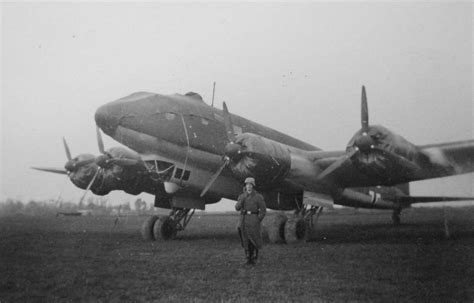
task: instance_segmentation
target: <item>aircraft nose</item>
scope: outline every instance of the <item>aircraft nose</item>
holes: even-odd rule
[[[97,125],[102,131],[108,135],[113,136],[119,124],[120,119],[122,115],[121,105],[113,102],[100,106],[95,113],[95,120]]]

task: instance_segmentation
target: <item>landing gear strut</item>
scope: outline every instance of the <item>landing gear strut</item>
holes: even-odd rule
[[[153,216],[149,218],[143,223],[141,231],[143,238],[148,241],[153,240],[170,240],[175,238],[178,231],[184,230],[194,214],[195,209],[183,208],[173,208],[168,216],[159,217],[157,216]]]
[[[321,206],[310,206],[309,210],[305,208],[304,211],[304,215],[303,213],[304,218],[307,223],[309,228],[312,229],[314,228],[323,210],[323,207]],[[316,215],[315,219],[314,220],[314,215]]]

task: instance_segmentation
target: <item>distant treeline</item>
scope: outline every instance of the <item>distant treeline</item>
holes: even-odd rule
[[[7,199],[4,201],[0,201],[0,215],[24,214],[37,215],[43,215],[63,213],[82,212],[86,211],[90,213],[108,215],[134,212],[138,214],[144,214],[155,211],[152,204],[148,207],[147,203],[141,199],[136,199],[133,205],[133,210],[130,202],[123,203],[120,205],[112,205],[108,204],[106,199],[100,198],[91,198],[87,199],[87,203],[79,203],[79,204],[66,201],[41,201],[31,200],[26,203],[17,199]]]

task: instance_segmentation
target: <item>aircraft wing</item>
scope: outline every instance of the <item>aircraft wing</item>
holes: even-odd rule
[[[474,171],[474,140],[418,146],[413,144],[401,136],[380,125],[370,125],[365,87],[362,87],[361,104],[361,128],[349,141],[344,152],[312,152],[309,158],[316,166],[316,181],[328,185],[334,184],[343,187],[349,187],[383,185],[390,186],[414,181],[469,173]]]
[[[331,184],[336,184],[342,187],[355,187],[381,185],[392,185],[422,180],[457,175],[469,173],[474,171],[474,140],[469,140],[449,143],[435,144],[416,147],[415,154],[409,161],[403,158],[395,153],[385,152],[384,157],[387,162],[383,165],[377,167],[378,170],[375,175],[368,164],[366,167],[358,167],[344,151],[317,151],[311,152],[310,159],[317,168],[318,172],[317,180],[322,183]]]
[[[441,177],[469,173],[474,171],[474,140],[470,140],[466,141],[448,143],[427,145],[419,147],[421,153],[425,158],[425,164],[422,168],[423,172],[422,175],[424,179]]]

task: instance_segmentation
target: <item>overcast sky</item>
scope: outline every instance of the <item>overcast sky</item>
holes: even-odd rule
[[[216,106],[225,100],[232,112],[294,136],[324,149],[342,150],[354,132],[360,128],[360,88],[366,84],[371,123],[384,125],[416,144],[424,144],[473,139],[473,91],[472,72],[473,12],[471,3],[362,3],[243,3],[146,4],[142,3],[77,3],[2,4],[2,124],[1,198],[54,199],[61,191],[63,198],[77,201],[82,193],[66,177],[30,170],[30,166],[63,167],[66,160],[61,137],[67,137],[73,156],[82,153],[98,153],[95,131],[94,112],[100,105],[140,90],[168,94],[195,91],[202,95],[206,102],[211,103],[213,81],[217,81]],[[420,182],[412,187],[416,194],[472,195],[473,175]],[[132,196],[113,194],[109,202],[135,201]],[[106,148],[119,144],[106,137]],[[147,202],[154,198],[145,195]]]

